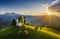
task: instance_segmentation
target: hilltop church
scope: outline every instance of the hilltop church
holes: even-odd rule
[[[20,26],[24,25],[25,21],[25,16],[19,16],[16,20],[15,18],[16,24],[16,26]]]

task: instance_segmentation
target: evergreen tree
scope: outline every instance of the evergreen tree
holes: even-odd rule
[[[11,25],[16,26],[16,20],[14,19],[11,23]]]
[[[22,16],[19,16],[18,18],[19,22],[22,22]]]

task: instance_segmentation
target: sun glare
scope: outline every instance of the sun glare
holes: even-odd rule
[[[53,15],[53,13],[52,12],[48,12],[47,15]]]
[[[53,15],[53,13],[48,10],[48,7],[46,7],[47,16],[48,15]]]

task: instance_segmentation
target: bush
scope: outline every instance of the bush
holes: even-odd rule
[[[35,30],[38,30],[38,26],[37,27],[36,25]]]
[[[20,26],[22,27],[21,31],[20,36],[25,39],[28,35],[29,33],[25,27],[26,26]]]
[[[15,18],[11,23],[12,26],[16,26],[16,23]]]
[[[44,28],[45,26],[43,23],[40,27],[41,30],[43,26]]]

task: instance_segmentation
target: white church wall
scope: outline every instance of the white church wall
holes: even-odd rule
[[[20,20],[16,19],[16,26],[22,26],[22,23],[18,21]]]

